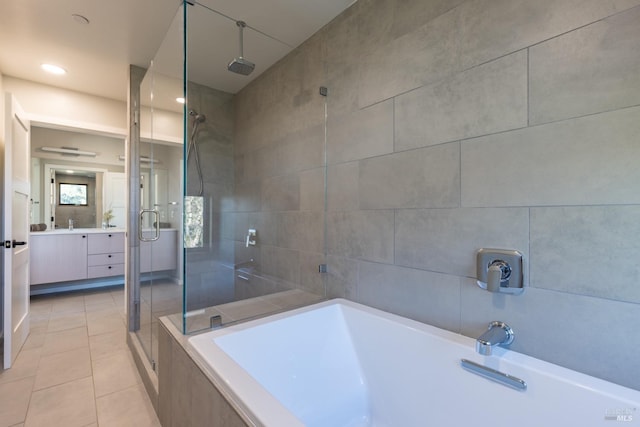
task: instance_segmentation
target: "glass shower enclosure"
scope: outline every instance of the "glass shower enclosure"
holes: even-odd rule
[[[218,64],[210,60],[211,28],[224,29],[230,42],[225,48],[230,60],[237,56],[237,22],[199,2],[185,2],[180,7],[140,85],[140,142],[130,151],[137,156],[130,179],[141,187],[138,204],[130,210],[137,212],[140,270],[131,284],[136,290],[129,305],[137,321],[129,322],[154,370],[158,355],[157,332],[159,316],[168,316],[182,333],[187,334],[318,301],[326,297],[326,275],[322,272],[326,262],[326,98],[317,91],[321,80],[312,80],[302,110],[305,118],[291,116],[280,104],[276,91],[257,100],[240,89],[251,81],[251,77],[230,73],[226,63]],[[260,49],[270,43],[280,43],[248,27],[244,29],[247,57],[258,58]],[[277,79],[277,69],[257,78]],[[170,246],[175,248],[173,263],[167,261]],[[257,74],[264,65],[256,61]]]

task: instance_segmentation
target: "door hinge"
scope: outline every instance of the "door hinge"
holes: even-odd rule
[[[51,178],[51,184],[54,184],[55,182],[54,178]]]

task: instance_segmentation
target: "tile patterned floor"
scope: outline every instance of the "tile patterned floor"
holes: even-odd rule
[[[24,426],[71,427],[97,426],[102,427],[159,427],[160,423],[147,396],[126,344],[124,308],[124,293],[122,289],[33,297],[31,303],[31,331],[29,337],[11,369],[0,373],[0,427]]]

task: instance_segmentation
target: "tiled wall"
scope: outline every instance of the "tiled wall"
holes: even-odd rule
[[[262,261],[299,286],[318,289],[323,283],[316,272],[326,243],[329,273],[325,279],[329,295],[344,297],[474,337],[480,334],[491,320],[504,320],[516,331],[512,349],[640,390],[636,348],[640,348],[640,29],[640,0],[361,0],[236,96],[236,207],[241,225],[255,225],[263,239]],[[475,252],[482,247],[514,248],[526,254],[528,288],[522,296],[492,295],[475,286]],[[325,100],[328,173],[326,240],[323,231],[323,157]],[[329,97],[318,96],[318,86],[328,86]]]
[[[195,141],[198,150],[203,179],[203,196],[205,214],[203,247],[199,248],[186,249],[184,259],[186,274],[186,303],[188,311],[223,303],[233,300],[234,295],[233,282],[233,269],[228,267],[233,264],[233,242],[224,238],[225,228],[222,222],[222,213],[233,197],[233,178],[234,174],[233,153],[233,95],[190,82],[188,88],[188,108],[206,117],[205,121],[199,124]],[[195,145],[186,164],[187,178],[186,187],[188,196],[198,196],[200,187],[196,169]],[[189,116],[186,131],[190,142],[193,129],[193,118]]]

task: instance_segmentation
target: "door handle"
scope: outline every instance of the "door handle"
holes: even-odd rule
[[[139,220],[138,237],[140,241],[145,242],[151,242],[156,241],[160,238],[159,219],[159,213],[157,210],[149,209],[143,209],[140,211]],[[145,213],[150,213],[154,215],[155,220],[155,224],[154,229],[155,233],[153,237],[149,238],[143,237],[142,225]]]
[[[27,242],[23,241],[19,241],[13,240],[12,242],[12,246],[14,249],[17,245],[18,246],[26,245]]]

